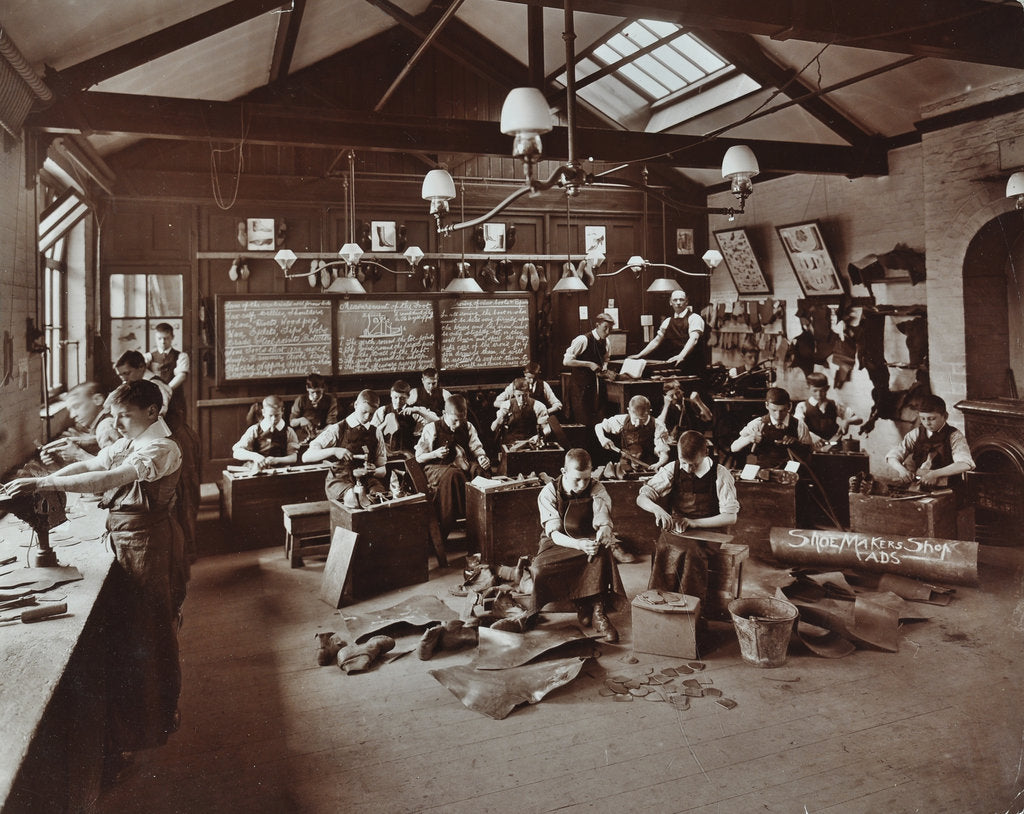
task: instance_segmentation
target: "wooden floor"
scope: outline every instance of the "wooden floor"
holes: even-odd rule
[[[139,754],[135,773],[101,797],[99,812],[419,812],[720,812],[854,812],[999,813],[1024,810],[1024,604],[1021,550],[985,549],[979,588],[960,588],[949,607],[920,606],[931,619],[902,627],[898,654],[862,650],[842,660],[825,660],[792,646],[786,666],[768,670],[745,665],[730,627],[721,625],[719,647],[705,655],[707,678],[739,704],[730,711],[703,697],[681,712],[664,703],[616,703],[598,694],[605,676],[669,667],[680,660],[638,655],[639,664],[626,663],[631,654],[628,609],[615,615],[624,641],[604,649],[575,682],[498,722],[468,709],[426,672],[469,661],[466,650],[422,662],[412,654],[359,676],[315,664],[314,632],[340,628],[339,615],[317,597],[324,561],[311,560],[304,569],[290,569],[280,548],[203,557],[194,570],[181,638],[184,681],[181,730],[165,748]],[[382,609],[410,596],[427,593],[455,603],[448,590],[462,579],[458,569],[432,571],[429,583],[376,598],[357,607]],[[621,567],[630,597],[646,585],[648,561]],[[755,562],[748,565],[745,594],[763,591],[774,573]],[[417,635],[400,637],[397,650],[415,648]]]

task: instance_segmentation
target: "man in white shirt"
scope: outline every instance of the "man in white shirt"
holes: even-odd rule
[[[691,309],[686,292],[680,290],[672,293],[669,300],[674,314],[662,322],[656,335],[641,351],[631,357],[638,359],[647,357],[656,350],[669,363],[675,366],[683,375],[701,375],[707,367],[706,344],[706,324],[702,317]]]

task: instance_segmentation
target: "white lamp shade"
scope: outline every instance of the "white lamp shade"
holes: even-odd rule
[[[723,255],[717,250],[713,249],[709,249],[702,255],[702,259],[709,269],[714,269],[723,261]]]
[[[483,290],[474,278],[459,276],[452,279],[445,288],[445,291],[459,293],[483,293]]]
[[[554,292],[584,292],[588,290],[586,284],[578,277],[574,275],[564,276],[557,281],[551,290]]]
[[[1014,172],[1007,181],[1006,190],[1006,197],[1016,197],[1020,195],[1024,195],[1024,172]]]
[[[326,290],[329,293],[354,294],[365,294],[366,290],[355,276],[351,276],[343,275],[336,278]]]
[[[635,271],[641,270],[646,264],[645,260],[640,255],[634,255],[629,258],[626,265]]]
[[[422,199],[430,201],[448,201],[456,198],[456,191],[453,177],[444,169],[435,169],[429,171],[424,178],[421,191]]]
[[[280,249],[275,256],[276,261],[284,271],[288,271],[297,259],[297,255],[290,249]]]
[[[417,246],[409,246],[404,253],[404,256],[410,264],[411,266],[415,268],[424,256],[424,252]]]
[[[358,244],[354,243],[345,243],[339,252],[339,256],[344,260],[347,265],[357,265],[364,252]]]
[[[723,159],[722,168],[722,178],[729,179],[737,176],[752,177],[759,173],[759,166],[753,151],[745,145],[734,145],[728,149]]]
[[[673,292],[682,290],[680,285],[675,280],[667,278],[657,278],[647,289],[647,293]]]
[[[506,135],[525,134],[542,134],[552,131],[552,119],[549,106],[543,94],[539,89],[531,87],[513,88],[507,96],[502,107],[500,126],[501,132]]]

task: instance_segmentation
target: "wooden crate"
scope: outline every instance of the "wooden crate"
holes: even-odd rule
[[[433,507],[424,496],[421,500],[402,502],[390,507],[386,504],[372,509],[349,509],[336,500],[330,500],[330,519],[332,540],[337,527],[353,532],[357,537],[348,568],[350,597],[356,600],[371,597],[392,589],[425,582],[429,579],[429,520]]]
[[[222,503],[222,519],[230,525],[234,539],[234,551],[281,545],[282,507],[287,504],[315,502],[325,500],[325,477],[329,467],[325,465],[307,465],[265,471],[261,474],[250,475],[224,471],[221,479]]]
[[[796,524],[796,503],[797,488],[795,483],[782,483],[774,481],[746,481],[739,478],[738,473],[734,472],[740,509],[736,523],[729,532],[733,535],[733,543],[748,546],[751,555],[760,558],[771,558],[769,535],[772,526],[791,528]]]
[[[864,533],[885,533],[900,536],[920,536],[943,539],[958,539],[957,526],[957,511],[954,494],[948,493],[928,495],[912,500],[902,500],[888,496],[849,493],[851,530]]]
[[[526,475],[543,472],[554,476],[559,474],[564,463],[565,451],[562,447],[557,445],[543,449],[531,449],[511,451],[508,445],[503,444],[499,457],[499,470],[501,474],[514,477],[520,474]]]
[[[687,604],[683,607],[671,605],[653,605],[644,601],[643,594],[636,596],[631,604],[633,648],[635,652],[690,659],[697,658],[696,626],[701,613],[700,601],[697,597],[661,592],[665,597],[685,598]]]

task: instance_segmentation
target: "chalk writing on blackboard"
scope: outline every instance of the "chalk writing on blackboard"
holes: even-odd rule
[[[434,304],[430,301],[370,299],[362,300],[351,299],[338,302],[338,374],[343,375],[377,372],[418,371],[435,364]]]
[[[332,369],[331,348],[332,342],[331,303],[325,300],[301,299],[230,299],[222,300],[223,350],[223,380],[240,380],[296,376],[311,372],[329,375]]]
[[[447,369],[521,367],[529,361],[530,319],[529,300],[525,298],[487,298],[443,302],[441,312],[441,345],[442,367]]]

